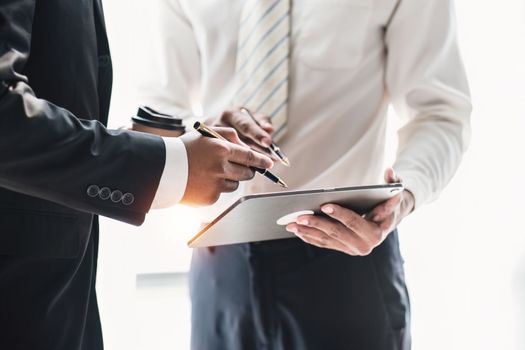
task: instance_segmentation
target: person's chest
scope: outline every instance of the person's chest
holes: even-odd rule
[[[298,61],[313,69],[347,69],[357,66],[362,59],[365,52],[384,45],[384,31],[394,13],[399,0],[294,0],[290,4],[291,34],[291,52],[292,62]],[[214,53],[220,53],[220,57],[235,57],[243,6],[250,6],[251,1],[239,0],[181,0],[182,6],[192,24],[200,50],[212,61]],[[252,25],[257,25],[254,19]]]

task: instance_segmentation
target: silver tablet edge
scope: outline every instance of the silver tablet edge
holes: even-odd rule
[[[353,187],[345,187],[329,188],[306,190],[302,190],[282,192],[272,192],[248,195],[243,196],[233,203],[216,217],[213,221],[208,224],[199,232],[186,243],[190,247],[192,243],[198,239],[216,223],[222,219],[223,217],[242,203],[249,200],[263,197],[286,196],[291,195],[310,194],[328,192],[351,191],[386,188],[399,189],[399,190],[404,189],[403,183],[393,183],[391,184],[373,185],[369,185]]]

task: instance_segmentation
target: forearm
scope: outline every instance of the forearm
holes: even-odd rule
[[[159,137],[124,131],[108,131],[100,122],[80,120],[69,112],[46,101],[36,98],[27,84],[20,81],[11,85],[0,99],[0,186],[11,190],[51,201],[80,210],[107,216],[134,224],[141,224],[151,205],[164,166],[165,150],[162,141]],[[89,196],[88,189],[92,184],[100,188],[106,187],[113,191],[117,190],[124,194],[129,192],[133,197],[133,203],[125,205],[122,200],[115,202],[108,198],[104,199],[100,196]]]
[[[414,195],[416,208],[434,199],[448,183],[456,172],[468,143],[468,124],[448,119],[435,117],[429,117],[424,120],[407,124],[399,132],[399,145],[398,152],[394,166],[395,171],[402,180],[406,189]]]
[[[457,169],[469,142],[471,104],[468,85],[458,46],[453,5],[452,0],[404,0],[399,6],[388,27],[385,38],[388,49],[386,80],[394,106],[403,121],[403,126],[399,131],[399,146],[394,168],[403,181],[407,189],[413,193],[417,207],[435,198],[451,179]]]

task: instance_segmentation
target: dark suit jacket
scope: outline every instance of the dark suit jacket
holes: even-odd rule
[[[0,0],[0,349],[98,350],[103,349],[95,291],[98,232],[97,214],[138,225],[142,223],[154,197],[163,169],[165,158],[164,142],[158,137],[122,131],[108,131],[104,126],[107,120],[111,89],[112,71],[100,0]]]

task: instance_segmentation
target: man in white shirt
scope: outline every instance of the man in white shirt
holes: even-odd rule
[[[302,239],[238,245],[195,251],[191,274],[193,349],[406,349],[410,347],[409,308],[396,227],[406,215],[435,198],[452,177],[468,144],[471,106],[468,87],[458,48],[451,0],[390,0],[294,1],[284,0],[214,1],[164,0],[159,14],[162,45],[154,56],[157,68],[141,93],[147,102],[158,108],[190,119],[194,117],[193,104],[201,104],[204,116],[213,117],[216,125],[227,125],[237,129],[245,141],[265,147],[273,138],[286,153],[293,164],[290,168],[276,164],[275,171],[295,189],[373,184],[384,179],[389,182],[403,181],[407,191],[376,208],[364,219],[348,209],[333,205],[323,206],[326,217],[306,216],[286,228]],[[399,144],[393,168],[384,169],[387,122],[387,108],[392,103],[404,122],[399,131]],[[248,192],[276,191],[275,186],[259,177],[249,185]],[[245,106],[257,113],[261,128],[238,110]]]

